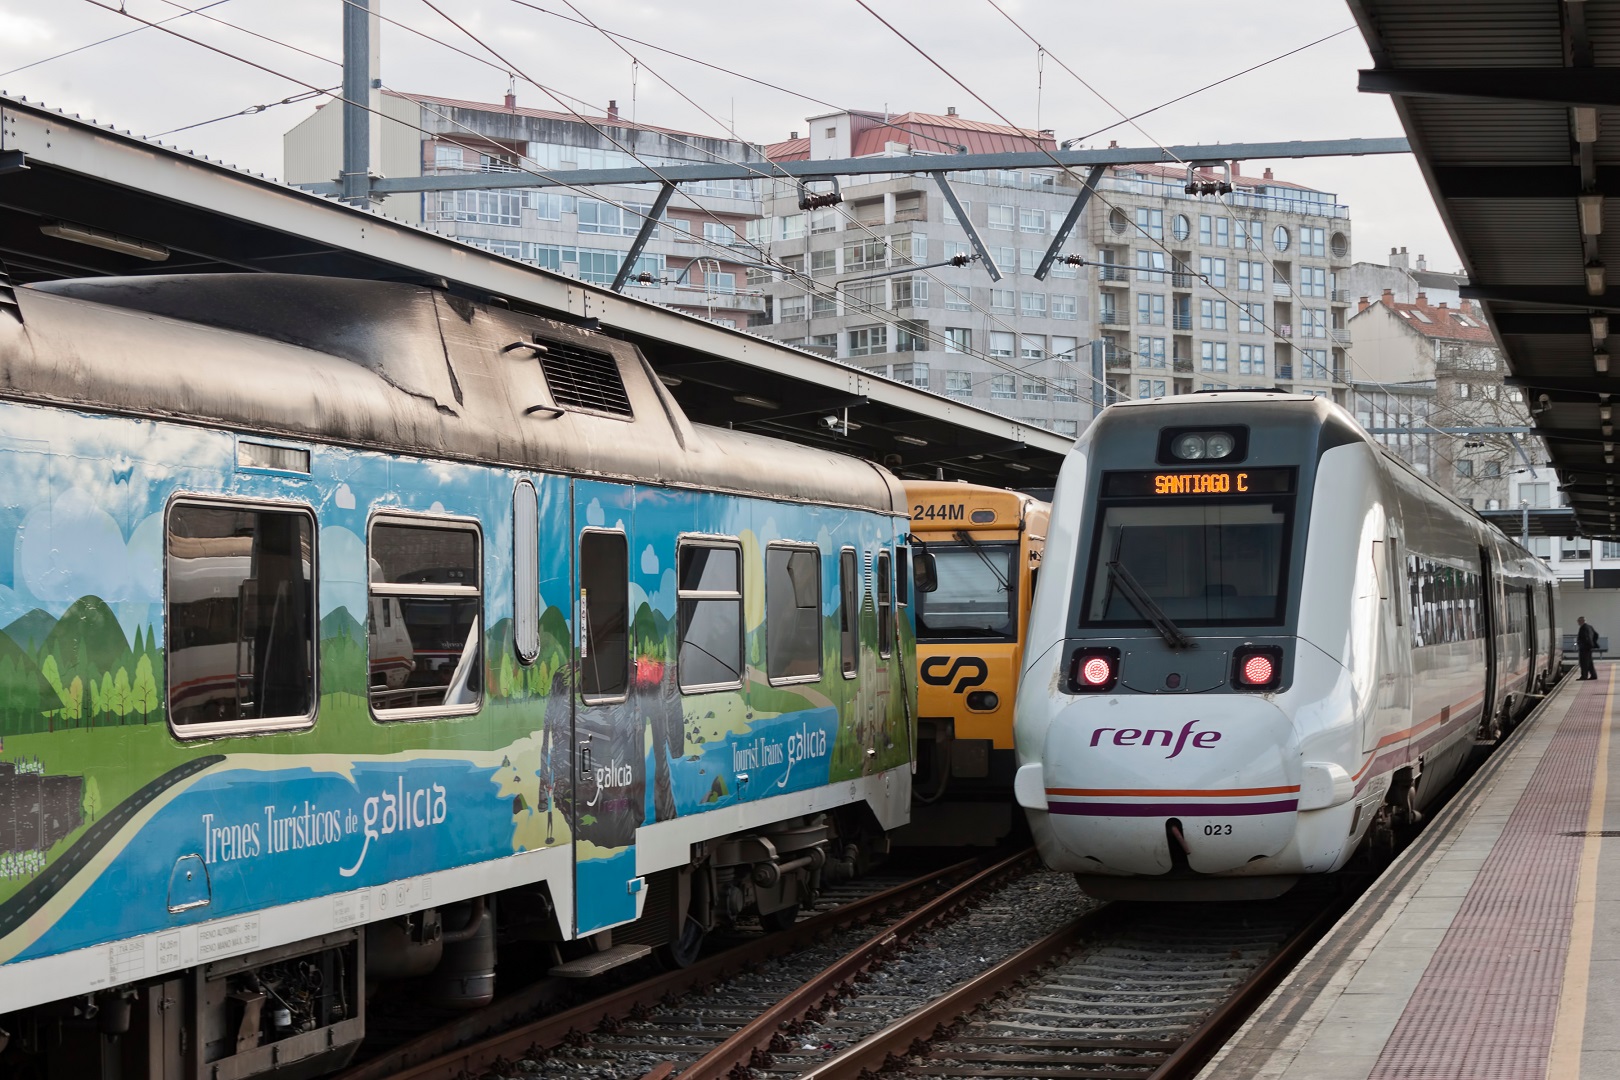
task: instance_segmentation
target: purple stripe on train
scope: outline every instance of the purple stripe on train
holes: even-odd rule
[[[1299,807],[1297,798],[1264,802],[1246,803],[1108,803],[1086,802],[1048,802],[1049,812],[1071,815],[1113,817],[1144,817],[1167,816],[1215,817],[1246,816],[1293,812]]]

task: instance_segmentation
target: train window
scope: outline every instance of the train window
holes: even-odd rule
[[[373,712],[382,719],[406,719],[476,711],[482,693],[481,628],[481,538],[477,527],[465,523],[415,518],[374,520],[370,534],[370,699]]]
[[[629,619],[627,539],[622,532],[587,531],[580,536],[579,603],[579,693],[589,701],[621,699],[627,695],[629,674]]]
[[[818,680],[821,673],[821,617],[820,552],[815,548],[771,544],[766,553],[766,640],[767,674],[772,683]]]
[[[533,484],[522,479],[514,486],[513,507],[513,615],[515,648],[519,661],[529,665],[537,658],[539,650],[538,517],[537,495]]]
[[[840,554],[840,641],[842,674],[847,678],[855,678],[858,673],[858,661],[857,657],[860,607],[859,568],[855,551],[846,547]]]
[[[909,562],[909,549],[903,545],[897,545],[894,552],[896,601],[901,607],[910,604],[911,572]]]
[[[930,543],[929,552],[935,556],[937,587],[933,592],[917,594],[915,608],[918,642],[931,642],[966,639],[992,641],[1016,641],[1017,544],[1013,542],[987,542],[970,540],[959,544]]]
[[[739,688],[743,680],[743,638],[740,548],[732,541],[684,541],[679,548],[677,589],[679,649],[677,667],[681,689],[689,692]]]
[[[1293,499],[1283,497],[1255,500],[1146,505],[1107,504],[1099,524],[1085,616],[1086,622],[1116,625],[1149,625],[1148,619],[1117,586],[1113,563],[1127,570],[1173,622],[1183,625],[1267,625],[1281,622],[1285,614],[1288,541]]]
[[[301,726],[312,722],[315,706],[314,518],[308,511],[179,501],[168,510],[166,548],[166,639],[169,717],[178,735],[203,736],[256,728]],[[102,703],[114,712],[147,714],[156,704],[156,689],[144,655],[132,671],[119,671],[113,692]]]
[[[876,603],[878,626],[879,652],[881,657],[888,657],[892,654],[894,633],[893,620],[892,570],[890,553],[886,550],[879,550],[876,559]]]

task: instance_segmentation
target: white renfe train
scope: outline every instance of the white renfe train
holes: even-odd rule
[[[1551,572],[1538,560],[1380,447],[1341,409],[1321,399],[1278,392],[1220,392],[1110,407],[1079,440],[1059,476],[1017,700],[1015,789],[1045,862],[1100,898],[1249,899],[1278,895],[1306,875],[1338,870],[1369,835],[1384,839],[1394,823],[1414,819],[1459,771],[1476,742],[1495,737],[1559,671]]]

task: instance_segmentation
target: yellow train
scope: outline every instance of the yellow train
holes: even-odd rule
[[[1015,769],[1013,735],[1014,696],[1021,664],[1030,603],[1043,552],[1049,504],[1017,491],[963,483],[906,480],[913,543],[934,556],[938,583],[934,591],[916,593],[919,720],[913,820],[897,839],[913,845],[991,843],[1012,831],[1015,818],[1010,790]]]

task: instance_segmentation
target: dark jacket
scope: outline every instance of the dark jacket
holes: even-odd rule
[[[1599,634],[1591,624],[1584,624],[1579,628],[1576,638],[1577,650],[1583,653],[1588,653],[1594,650],[1598,646]]]

